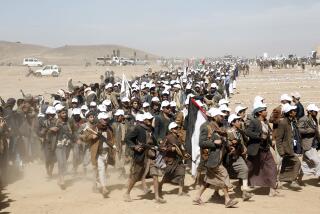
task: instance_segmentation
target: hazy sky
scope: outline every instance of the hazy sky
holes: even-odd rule
[[[179,0],[120,0],[116,1],[98,0],[0,0],[0,40],[15,41],[20,41],[24,43],[32,43],[56,47],[68,44],[114,44],[123,45],[140,49],[164,56],[218,56],[226,54],[232,54],[242,56],[255,56],[267,52],[271,55],[281,53],[295,53],[299,55],[306,55],[320,43],[320,0],[314,0]]]

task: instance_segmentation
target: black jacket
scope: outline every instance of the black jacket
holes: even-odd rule
[[[210,122],[205,122],[200,128],[199,145],[201,149],[207,149],[209,150],[209,154],[208,159],[206,163],[206,167],[210,168],[214,168],[218,166],[222,161],[222,154],[224,150],[224,146],[223,144],[219,145],[215,144],[213,140],[217,140],[221,139],[219,135],[218,134],[214,132],[210,135],[211,137],[209,138],[209,131],[208,126],[210,126]],[[214,129],[210,130],[213,131],[213,130]]]
[[[269,133],[267,139],[265,140],[261,137],[262,133],[262,128],[261,121],[257,118],[252,118],[249,123],[245,130],[245,134],[249,137],[249,139],[247,147],[247,151],[249,156],[254,156],[258,154],[259,149],[261,149],[265,150],[269,149],[269,145],[271,144],[271,140],[269,136]]]
[[[147,135],[150,134],[151,134],[151,132],[148,127],[147,127],[143,125],[139,124],[135,126],[133,130],[129,131],[126,135],[125,140],[125,142],[129,148],[130,148],[134,151],[133,155],[133,159],[138,162],[142,162],[144,159],[145,151],[137,152],[139,151],[134,150],[134,148],[135,146],[141,144],[139,145],[143,146],[151,142],[147,142]],[[156,141],[155,141],[154,137],[151,137],[153,145],[156,145]]]

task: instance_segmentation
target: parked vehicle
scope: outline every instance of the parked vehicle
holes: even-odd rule
[[[23,65],[25,66],[34,67],[43,66],[43,62],[39,60],[36,58],[24,58],[23,61]]]
[[[34,72],[36,76],[50,76],[57,77],[59,76],[61,72],[61,68],[59,66],[55,65],[47,65],[45,66],[41,69],[39,69]]]

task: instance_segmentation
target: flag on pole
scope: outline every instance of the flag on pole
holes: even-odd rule
[[[192,166],[191,171],[193,176],[196,176],[197,168],[200,162],[200,149],[199,144],[200,130],[200,126],[206,122],[207,120],[206,112],[199,104],[194,98],[190,98],[188,110],[188,117],[186,121],[186,148],[189,154],[191,154],[192,158]]]
[[[127,80],[125,75],[123,73],[122,80],[120,95],[121,100],[124,97],[128,97],[128,98],[130,97],[130,93],[131,89],[129,82]]]

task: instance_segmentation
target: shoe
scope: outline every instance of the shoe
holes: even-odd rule
[[[124,201],[127,202],[132,202],[132,200],[129,194],[125,194],[124,197]]]
[[[289,188],[295,191],[297,191],[302,189],[300,185],[299,187],[299,184],[295,181],[294,181],[289,184]]]
[[[204,205],[204,202],[200,199],[202,198],[197,198],[199,199],[195,199],[192,201],[194,205]]]
[[[161,198],[158,198],[158,200],[157,198],[155,202],[161,204],[167,203],[165,202],[167,201]]]
[[[106,187],[103,187],[102,190],[102,194],[104,198],[106,198],[110,192]]]
[[[250,193],[246,191],[243,191],[242,197],[243,201],[247,201],[251,199],[254,195],[253,193]]]
[[[234,207],[237,203],[238,205],[238,201],[233,199],[230,199],[225,205],[226,208],[231,208]]]
[[[212,202],[222,202],[224,199],[224,197],[219,195],[216,191],[210,198],[209,201]]]
[[[269,197],[283,197],[283,195],[279,193],[276,189],[270,189]]]

